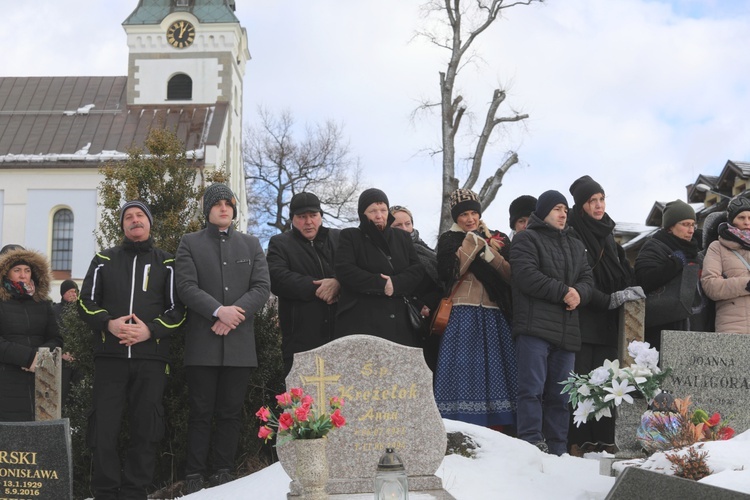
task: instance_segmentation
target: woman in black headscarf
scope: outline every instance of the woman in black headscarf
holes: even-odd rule
[[[640,287],[632,287],[635,283],[634,273],[621,246],[615,242],[614,233],[615,223],[606,212],[605,192],[602,186],[586,174],[574,182],[569,189],[576,203],[568,216],[568,225],[573,228],[572,234],[584,243],[594,279],[594,287],[591,300],[587,305],[579,308],[579,322],[582,340],[581,350],[575,355],[575,373],[585,374],[602,365],[604,361],[618,359],[617,345],[619,324],[619,306],[627,300],[634,300],[645,297]],[[610,417],[584,424],[579,427],[572,424],[569,428],[568,441],[570,446],[577,445],[581,448],[586,442],[591,449],[583,451],[598,451],[614,444],[614,421]]]
[[[341,285],[334,333],[337,338],[354,334],[369,334],[407,346],[419,346],[417,332],[410,325],[406,301],[414,292],[421,280],[424,272],[410,237],[406,232],[390,228],[394,218],[389,212],[388,198],[382,190],[371,188],[361,193],[358,204],[360,226],[341,230],[335,263],[336,276]]]

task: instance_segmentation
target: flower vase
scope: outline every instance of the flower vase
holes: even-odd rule
[[[643,452],[641,444],[637,441],[637,433],[640,426],[643,413],[649,408],[645,399],[634,397],[633,404],[623,402],[615,408],[615,443],[618,449],[616,456],[620,458],[633,458],[643,456]]]
[[[303,498],[307,500],[324,500],[328,499],[326,488],[328,482],[329,474],[326,452],[326,445],[327,439],[321,438],[319,439],[296,439],[292,441],[294,443],[296,459],[296,471],[297,479],[302,486],[303,492]]]

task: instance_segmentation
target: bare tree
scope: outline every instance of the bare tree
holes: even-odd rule
[[[503,10],[519,5],[528,5],[545,0],[463,0],[432,0],[422,6],[427,16],[436,16],[440,19],[444,29],[418,32],[435,45],[451,53],[445,70],[439,73],[441,98],[439,103],[431,102],[424,103],[420,109],[440,106],[442,119],[442,141],[441,148],[443,167],[440,232],[447,230],[452,223],[448,201],[450,193],[459,187],[459,180],[456,176],[456,138],[467,110],[464,98],[456,89],[456,80],[460,71],[474,56],[472,45],[502,14]],[[510,116],[498,116],[498,111],[506,98],[506,91],[495,88],[486,111],[484,121],[475,138],[473,152],[467,159],[469,163],[469,173],[461,187],[473,190],[481,174],[484,157],[493,132],[501,123],[516,122],[529,118],[527,114],[520,114],[512,110]],[[507,170],[519,161],[516,151],[508,151],[502,159],[495,162],[496,167],[493,173],[486,178],[478,192],[484,210],[493,202]]]
[[[320,198],[327,222],[334,226],[341,226],[357,219],[356,204],[359,191],[361,170],[358,159],[351,156],[348,145],[342,137],[342,127],[332,121],[304,128],[304,136],[300,139],[295,138],[295,121],[290,111],[283,111],[277,116],[260,107],[258,113],[260,121],[257,125],[246,130],[243,148],[243,159],[247,183],[249,212],[251,216],[251,225],[255,227],[262,240],[289,228],[288,206],[293,195],[300,192],[312,192]]]

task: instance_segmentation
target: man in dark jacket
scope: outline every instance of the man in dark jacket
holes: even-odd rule
[[[574,365],[574,357],[581,345],[577,307],[590,301],[593,279],[583,243],[571,236],[566,225],[568,202],[558,191],[547,191],[540,196],[526,231],[517,234],[512,242],[510,258],[513,290],[513,336],[516,342],[518,369],[517,437],[536,445],[542,450],[559,456],[567,452],[567,435],[570,409],[567,396],[561,394],[562,387],[559,383],[567,378]]]
[[[213,473],[208,479],[213,486],[231,481],[240,430],[243,405],[252,368],[258,365],[254,338],[253,317],[267,302],[270,286],[268,268],[263,251],[256,237],[236,231],[232,222],[237,214],[235,197],[230,188],[223,184],[213,184],[206,190],[203,200],[203,210],[207,221],[205,229],[183,236],[177,251],[176,264],[178,294],[189,310],[185,330],[185,361],[189,402],[185,492],[189,494],[202,489],[207,474],[212,422],[215,417],[215,430],[211,458]]]
[[[279,312],[285,373],[291,370],[294,353],[302,352],[321,346],[332,339],[335,315],[340,286],[334,272],[334,258],[340,230],[322,227],[322,210],[318,197],[311,193],[302,192],[294,195],[290,203],[291,230],[270,238],[267,256],[271,282],[271,290],[279,299]]]
[[[120,210],[120,221],[124,234],[124,243],[96,254],[92,261],[82,286],[79,302],[79,315],[93,330],[95,369],[93,396],[93,413],[90,432],[94,469],[91,483],[97,499],[146,499],[154,470],[156,445],[162,438],[164,430],[162,397],[167,381],[169,354],[169,336],[182,324],[185,315],[182,305],[177,301],[174,286],[174,260],[172,255],[155,247],[150,236],[152,216],[147,205],[140,201],[127,201]],[[124,465],[121,469],[117,444],[122,416],[127,403],[129,414],[130,441]]]
[[[60,291],[61,301],[53,305],[56,319],[61,334],[65,337],[66,333],[63,320],[63,315],[65,311],[77,308],[79,288],[76,282],[68,279],[63,281],[60,286]],[[62,358],[61,401],[64,408],[67,403],[67,399],[70,389],[72,383],[77,383],[80,377],[79,369],[75,364],[75,360],[70,353],[66,352],[62,354]]]

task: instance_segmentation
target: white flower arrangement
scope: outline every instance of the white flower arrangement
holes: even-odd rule
[[[603,417],[612,417],[611,409],[625,402],[632,404],[634,400],[631,394],[640,395],[650,402],[661,392],[660,385],[672,369],[661,371],[658,366],[659,353],[646,342],[632,341],[628,347],[628,352],[635,362],[628,367],[620,368],[618,360],[608,360],[585,376],[571,372],[570,376],[564,383],[563,393],[568,393],[570,402],[574,407],[574,423],[578,426],[592,419],[599,420]]]

